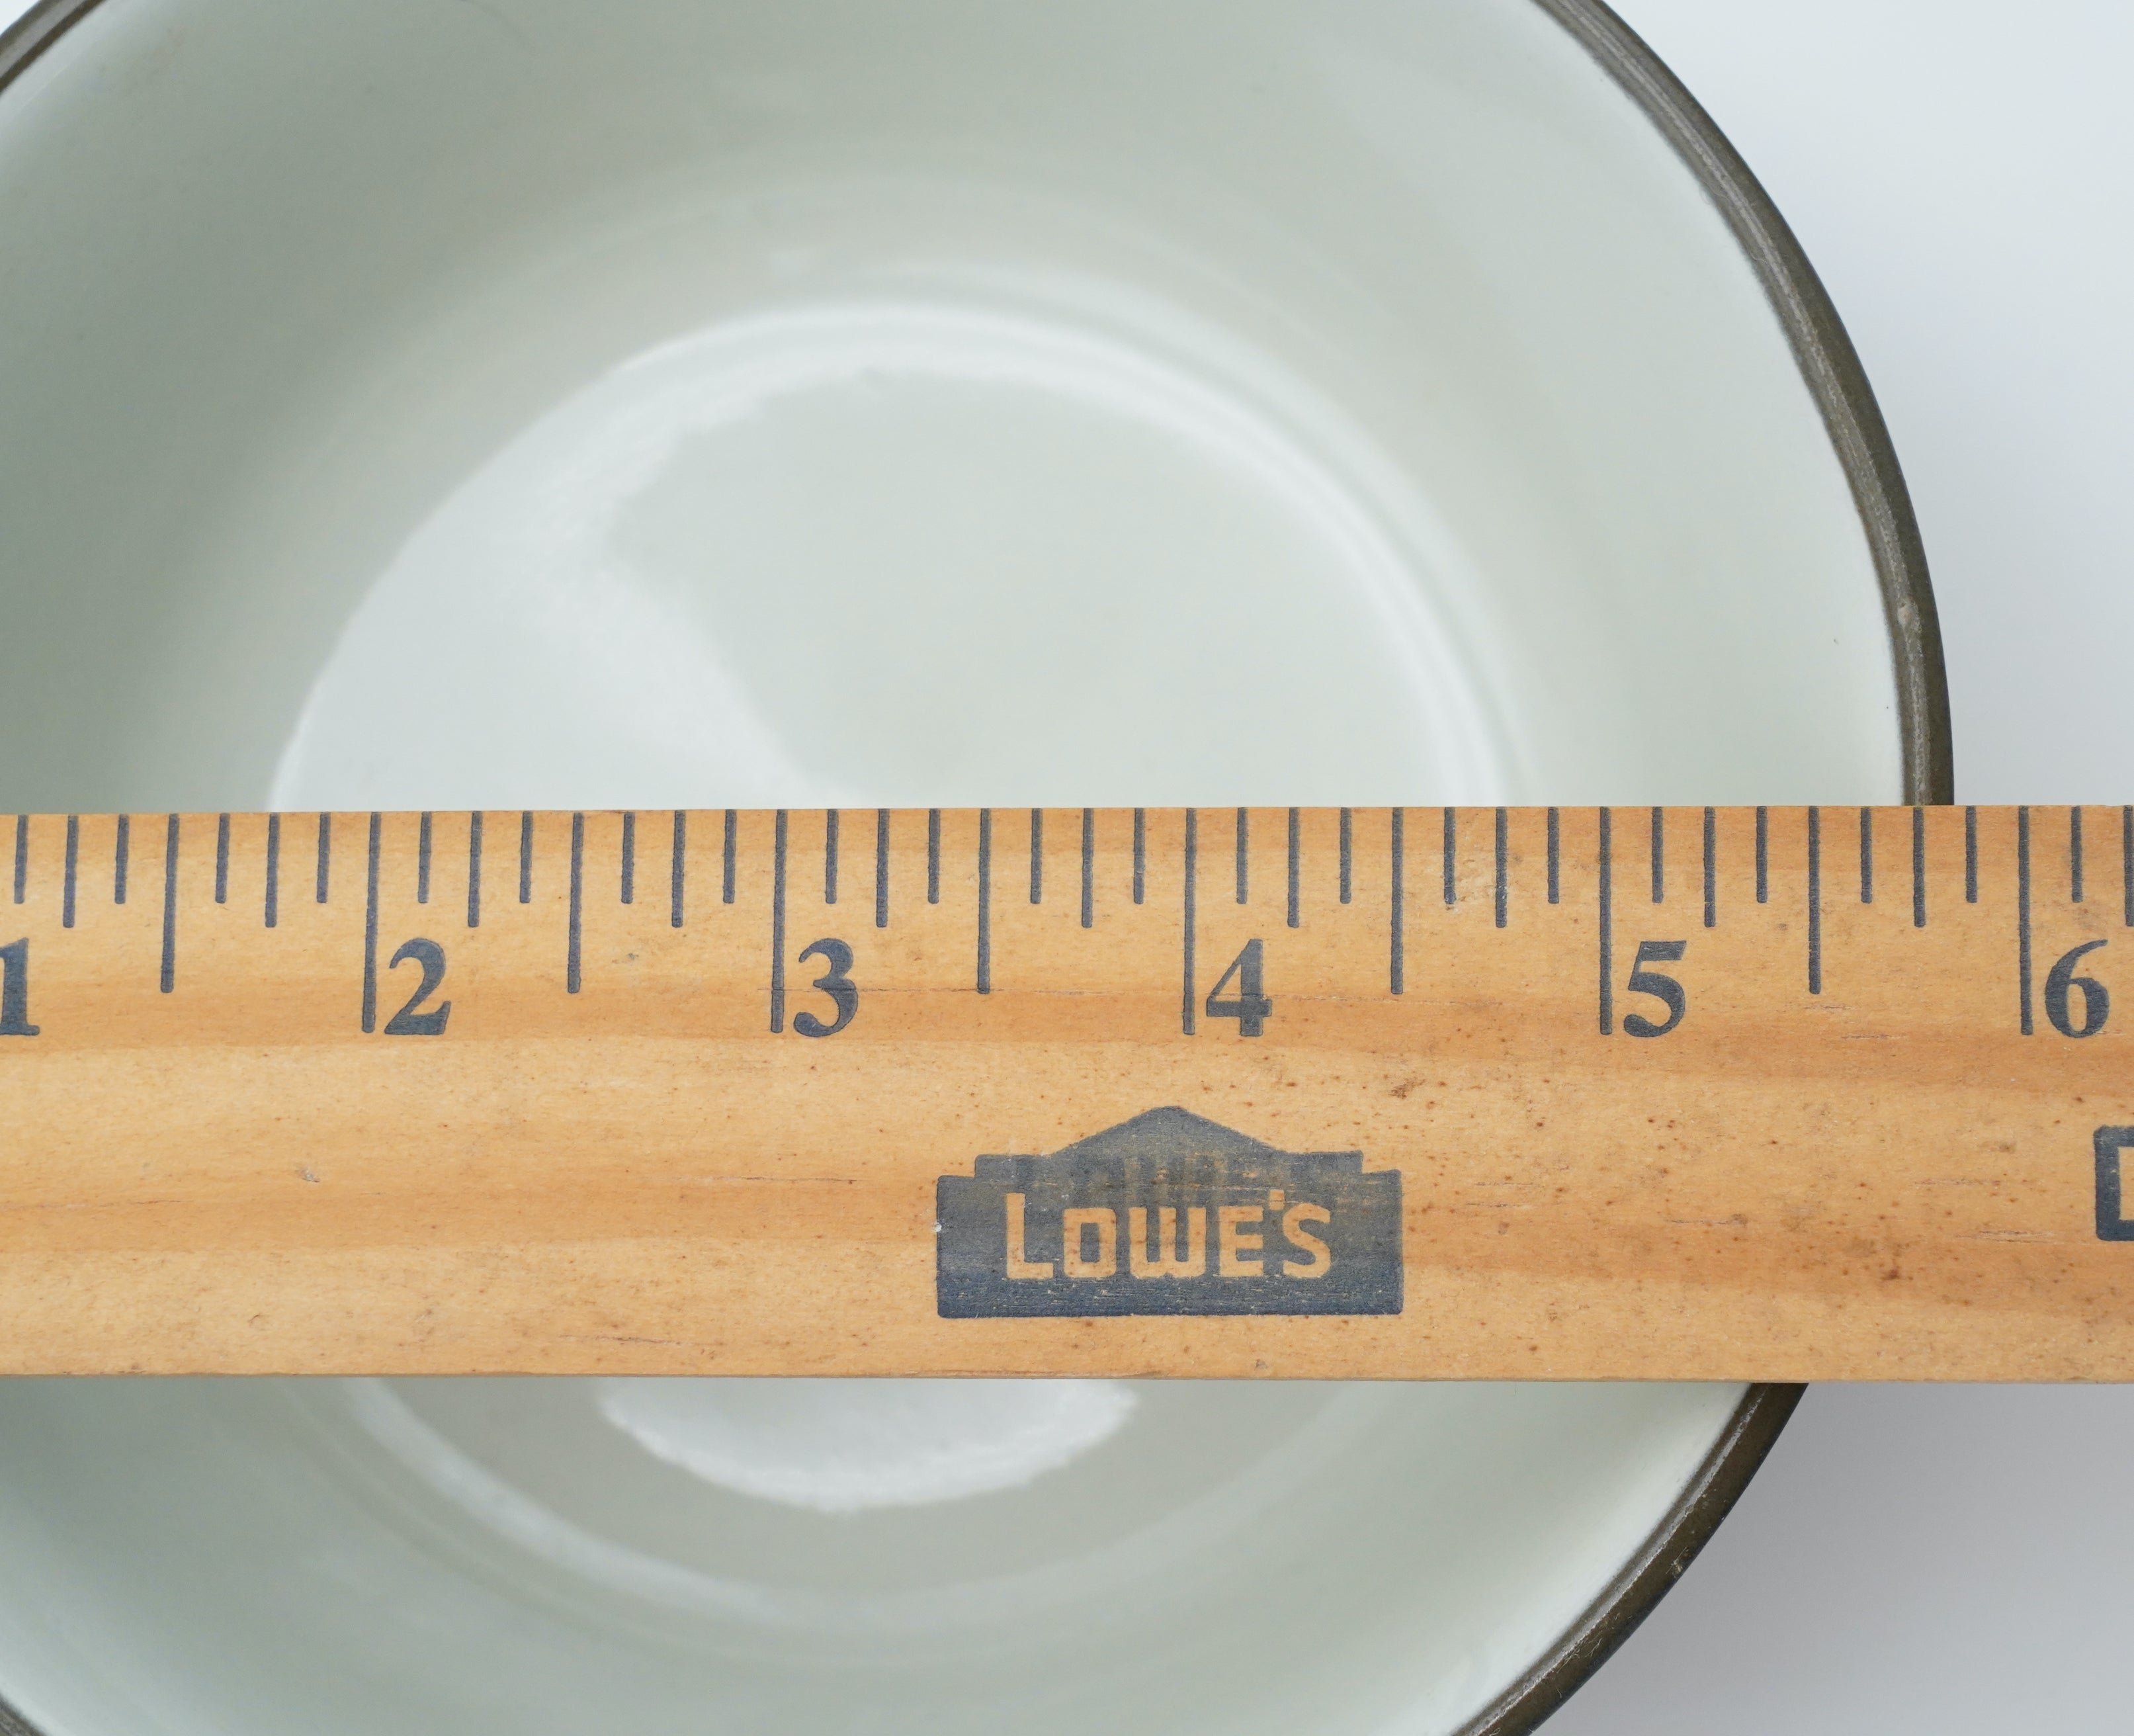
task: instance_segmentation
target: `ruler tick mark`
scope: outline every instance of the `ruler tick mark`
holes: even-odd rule
[[[1287,926],[1293,930],[1300,926],[1301,912],[1301,810],[1292,806],[1287,811]]]
[[[731,809],[723,811],[722,837],[722,902],[730,906],[736,902],[736,851],[737,846],[737,811]]]
[[[620,901],[624,906],[634,904],[635,869],[635,812],[626,810],[621,816]]]
[[[2030,811],[2028,806],[2017,807],[2017,886],[2018,967],[2021,1032],[2025,1037],[2034,1034],[2030,914]]]
[[[1241,806],[1235,810],[1234,850],[1235,860],[1235,902],[1244,906],[1248,902],[1248,839],[1249,810]]]
[[[418,905],[427,905],[430,895],[432,836],[432,814],[426,811],[420,815],[418,830],[417,899]]]
[[[480,921],[484,814],[476,810],[469,815],[469,856],[466,926],[469,929],[478,928]]]
[[[1965,869],[1966,902],[1975,904],[1979,902],[1977,815],[1976,806],[1967,806],[1965,810],[1965,835],[1966,863]]]
[[[1769,902],[1769,822],[1768,808],[1760,805],[1755,810],[1755,902],[1762,904]]]
[[[1560,843],[1561,815],[1559,807],[1551,806],[1547,810],[1546,832],[1547,882],[1547,902],[1552,906],[1560,903]]]
[[[980,809],[977,862],[978,892],[976,947],[976,992],[983,995],[991,994],[991,929],[992,810]]]
[[[1345,907],[1352,902],[1353,816],[1352,809],[1344,807],[1340,810],[1339,825],[1339,902]]]
[[[271,930],[278,926],[281,814],[269,814],[268,820],[264,884],[263,926]],[[73,823],[70,819],[68,864],[69,904],[71,909],[71,889],[73,873]]]
[[[231,831],[229,814],[224,813],[218,815],[216,867],[215,888],[215,902],[219,905],[227,904],[228,878]]]
[[[834,808],[825,810],[824,878],[824,898],[826,905],[833,906],[838,902],[838,876],[839,811]]]
[[[877,928],[887,928],[889,917],[890,809],[880,809],[876,811],[875,882],[876,898],[875,921]]]
[[[1915,928],[1924,928],[1927,921],[1926,905],[1925,828],[1924,807],[1914,806],[1912,811],[1913,923]]]
[[[126,904],[130,851],[130,815],[122,814],[117,816],[113,867],[113,904],[120,906]]]
[[[938,906],[940,899],[940,875],[941,837],[940,810],[929,808],[928,817],[927,903]]]
[[[1498,806],[1494,812],[1494,926],[1501,930],[1508,926],[1509,897],[1508,811],[1504,806]]]
[[[1081,840],[1081,925],[1085,930],[1094,926],[1094,844],[1095,831],[1094,809],[1084,807],[1082,815]]]
[[[28,818],[27,815],[18,815],[16,825],[13,870],[13,902],[19,905],[25,902],[28,849]]]
[[[1389,903],[1388,960],[1389,991],[1395,996],[1404,994],[1404,809],[1397,806],[1390,810],[1390,840],[1389,859],[1391,887]]]
[[[670,861],[670,928],[679,929],[683,926],[685,912],[687,833],[687,810],[675,810],[672,815]]]
[[[174,989],[181,818],[176,812],[167,815],[164,893],[162,911],[160,992],[168,994]]]
[[[2122,887],[2123,891],[2123,926],[2134,927],[2134,804],[2122,807]]]
[[[376,1022],[379,893],[380,868],[381,815],[374,811],[369,817],[365,895],[365,949],[360,1025],[365,1034],[374,1032]]]
[[[1146,810],[1137,806],[1133,811],[1132,901],[1137,907],[1144,903],[1146,889]]]
[[[1041,904],[1043,877],[1043,809],[1033,807],[1029,813],[1029,902],[1033,905]]]
[[[79,837],[79,815],[67,815],[64,861],[62,927],[70,929],[75,926]],[[268,926],[273,926],[272,908],[270,902]]]
[[[1441,829],[1441,872],[1443,902],[1448,909],[1456,902],[1456,868],[1457,824],[1456,810],[1450,805],[1442,809]]]
[[[1650,844],[1650,901],[1656,905],[1663,902],[1665,892],[1664,860],[1664,810],[1656,805],[1651,808],[1649,817]]]
[[[323,812],[318,817],[315,902],[326,904],[329,898],[332,815]]]
[[[566,984],[567,992],[574,995],[580,991],[582,954],[582,865],[585,824],[583,812],[573,812],[572,826],[567,926]]]
[[[2070,902],[2079,905],[2086,902],[2084,897],[2083,809],[2078,805],[2069,810],[2069,853]]]
[[[1183,1034],[1195,1035],[1195,961],[1197,855],[1197,810],[1189,807],[1184,812],[1182,921],[1182,961],[1183,979],[1181,1019]]]
[[[1823,983],[1821,886],[1820,809],[1811,805],[1807,810],[1808,985],[1810,994],[1821,994]]]
[[[1612,810],[1604,805],[1597,812],[1597,881],[1598,1020],[1601,1035],[1610,1036],[1614,1033],[1612,965]]]
[[[1873,901],[1873,857],[1874,842],[1872,808],[1863,805],[1859,809],[1860,902],[1863,904],[1871,904]]]
[[[1716,810],[1708,805],[1702,811],[1703,926],[1710,929],[1716,926]]]
[[[533,812],[522,810],[520,824],[518,901],[522,905],[530,904],[532,896],[534,822]]]
[[[773,1033],[781,1033],[785,1028],[785,879],[788,830],[788,810],[776,810],[774,822],[774,852],[770,946],[770,1028]]]

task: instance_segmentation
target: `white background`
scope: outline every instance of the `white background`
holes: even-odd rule
[[[2128,0],[1618,0],[1620,9],[1707,106],[1775,198],[1821,273],[1862,355],[1905,467],[1933,565],[1953,694],[1959,800],[2119,802],[2133,795],[2134,489],[2134,4]],[[2050,1730],[2060,1736],[2134,1729],[2128,1657],[2134,1647],[2134,1390],[1823,1388],[1812,1390],[1756,1482],[1674,1594],[1550,1727],[1549,1736],[1948,1736]]]
[[[1619,9],[1714,115],[1793,225],[1848,326],[1891,429],[1923,527],[1946,639],[1958,800],[2123,802],[2134,792],[2134,6],[2127,0],[1616,0]],[[1822,1388],[1813,1388],[1731,1519],[1657,1613],[1549,1727],[1548,1736],[1964,1736],[2134,1731],[2134,1390]]]

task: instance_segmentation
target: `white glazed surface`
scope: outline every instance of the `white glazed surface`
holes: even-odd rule
[[[379,4],[331,10],[251,0],[109,0],[0,99],[0,725],[32,748],[3,768],[11,808],[1270,801],[1890,800],[1900,791],[1886,636],[1853,505],[1780,331],[1719,219],[1626,98],[1521,0],[1049,5]],[[671,1396],[588,1382],[220,1383],[22,1383],[0,1396],[0,1687],[55,1736],[269,1733],[1065,1729],[1447,1730],[1488,1702],[1588,1603],[1667,1509],[1739,1397],[1734,1388],[1157,1386],[856,1400],[709,1385]]]

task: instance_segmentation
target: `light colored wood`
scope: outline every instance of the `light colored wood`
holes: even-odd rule
[[[1460,809],[1448,905],[1441,809],[1402,811],[1403,992],[1391,994],[1393,815],[1353,812],[1350,902],[1339,900],[1340,815],[1299,814],[1297,926],[1288,926],[1289,810],[1251,810],[1246,902],[1237,898],[1235,810],[1195,815],[1196,1002],[1249,940],[1263,941],[1272,1014],[1259,1037],[1205,1013],[1184,1032],[1185,813],[1147,810],[1142,903],[1132,902],[1134,813],[1093,815],[1093,926],[1082,923],[1083,810],[1044,812],[1041,902],[1031,902],[1030,810],[990,812],[990,993],[976,992],[980,815],[939,814],[939,902],[928,902],[929,815],[890,816],[887,926],[876,926],[876,812],[841,814],[836,903],[825,898],[825,815],[785,818],[786,1028],[770,1028],[775,816],[736,815],[732,902],[724,898],[723,814],[688,815],[683,921],[674,925],[672,815],[635,815],[633,902],[621,902],[622,815],[579,815],[580,989],[566,989],[574,816],[534,816],[529,902],[519,902],[519,815],[485,815],[480,926],[467,926],[469,817],[432,817],[429,902],[418,902],[418,817],[377,820],[378,1025],[413,993],[418,967],[386,961],[411,936],[442,947],[448,1028],[435,1037],[361,1029],[371,815],[333,816],[327,900],[316,901],[316,815],[281,819],[277,926],[264,926],[266,818],[234,815],[218,903],[218,815],[181,817],[171,993],[162,992],[167,817],[130,819],[126,902],[113,902],[115,820],[78,820],[73,927],[63,926],[67,820],[28,819],[14,903],[0,868],[0,941],[27,941],[27,1035],[0,1038],[0,1371],[1160,1374],[1490,1378],[2122,1380],[2134,1376],[2134,1244],[2099,1236],[2093,1134],[2134,1119],[2134,953],[2121,808],[2083,809],[2083,887],[2075,901],[2070,810],[1975,810],[1977,902],[1967,900],[1967,810],[1923,811],[1925,926],[1914,924],[1914,810],[1873,810],[1873,902],[1861,898],[1861,810],[1817,810],[1822,984],[1808,989],[1808,810],[1768,810],[1767,902],[1756,902],[1756,810],[1715,811],[1715,926],[1704,924],[1704,810],[1664,811],[1663,901],[1653,899],[1650,810],[1609,811],[1614,1033],[1600,1028],[1598,811],[1560,811],[1559,902],[1547,900],[1547,810],[1505,813],[1505,926],[1496,925],[1496,810]],[[1403,1179],[1404,1303],[1398,1315],[944,1318],[936,1311],[935,1184],[987,1154],[1048,1153],[1167,1105],[1289,1151],[1351,1151]],[[1664,1010],[1626,987],[1639,941],[1680,940],[1687,1016],[1663,1037],[1626,1035],[1625,1015]],[[2102,940],[2077,968],[2113,997],[2102,1031],[2070,1038],[2048,1018],[2048,973],[2072,947]],[[833,1037],[799,1036],[793,1017],[833,1013],[800,949],[826,936],[850,945],[859,1011]],[[2021,1031],[2020,830],[2027,828],[2031,1035]]]

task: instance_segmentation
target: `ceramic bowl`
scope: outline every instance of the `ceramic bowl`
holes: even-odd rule
[[[0,787],[11,810],[1945,800],[1949,774],[1930,597],[1901,483],[1854,358],[1798,249],[1724,141],[1638,42],[1591,0],[103,0],[36,8],[0,47]],[[46,1736],[997,1730],[1517,1731],[1543,1717],[1678,1573],[1769,1447],[1794,1395],[1728,1387],[1268,1384],[120,1381],[0,1387],[0,1691]]]

